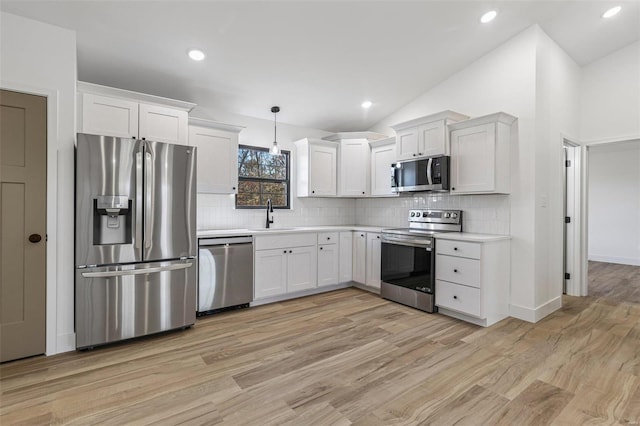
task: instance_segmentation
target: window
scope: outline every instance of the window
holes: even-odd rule
[[[271,155],[268,148],[255,147],[240,145],[238,152],[238,175],[239,183],[236,198],[236,208],[264,208],[270,197],[274,208],[286,209],[290,208],[290,152],[282,150],[280,155]]]

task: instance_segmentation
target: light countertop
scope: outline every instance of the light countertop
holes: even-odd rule
[[[472,233],[468,233],[448,232],[433,235],[436,239],[449,240],[463,241],[476,242],[487,242],[505,240],[510,240],[512,236],[506,235],[484,234]]]
[[[230,229],[208,230],[197,230],[197,238],[223,237],[228,236],[245,236],[250,235],[255,236],[262,235],[285,234],[311,232],[329,232],[352,231],[356,231],[380,233],[383,227],[352,225],[330,225],[326,226],[291,227],[276,228],[276,227],[267,229],[263,228],[249,229]]]

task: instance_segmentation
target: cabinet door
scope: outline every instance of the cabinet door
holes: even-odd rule
[[[451,132],[451,193],[460,193],[491,192],[495,190],[495,123],[489,123],[468,128],[455,130]]]
[[[355,139],[351,140],[342,140],[340,147],[340,152],[339,160],[340,162],[339,187],[338,196],[359,197],[366,196],[368,192],[368,188],[370,152],[368,141],[365,139]]]
[[[287,290],[286,282],[287,276],[287,251],[283,249],[275,249],[271,250],[263,250],[255,252],[254,281],[254,299],[258,299],[285,294]]]
[[[416,158],[419,147],[419,135],[417,126],[399,131],[396,134],[396,154],[397,160],[403,160]]]
[[[346,232],[340,232],[339,260],[339,282],[348,282],[352,280],[353,274],[353,232],[350,231]]]
[[[318,245],[318,272],[318,287],[336,284],[339,282],[339,252],[337,244]]]
[[[337,192],[337,147],[331,146],[310,145],[309,150],[309,192],[310,196],[335,196]]]
[[[84,133],[127,138],[138,138],[138,103],[126,100],[85,93],[82,96],[82,127],[81,132]]]
[[[189,126],[189,145],[197,147],[197,193],[213,193],[232,194],[237,192],[238,178],[237,170],[238,142],[238,137],[236,133],[229,132],[197,126]]]
[[[445,120],[441,120],[419,126],[419,141],[418,156],[430,156],[443,155],[447,154],[445,131]]]
[[[309,246],[307,247],[297,247],[288,250],[287,259],[287,292],[293,292],[317,287],[317,250],[316,246]]]
[[[366,233],[362,232],[354,232],[353,237],[353,273],[352,280],[358,283],[365,284],[366,282],[366,252],[367,248]]]
[[[188,142],[188,112],[159,106],[144,104],[139,104],[139,138],[160,142],[182,144],[186,145]]]
[[[377,233],[367,233],[366,240],[367,238],[366,263],[366,285],[380,289],[381,261],[381,236]]]
[[[384,146],[375,147],[371,149],[371,195],[374,196],[399,195],[393,193],[391,190],[391,164],[395,162],[396,153],[396,149],[395,145],[386,145]]]

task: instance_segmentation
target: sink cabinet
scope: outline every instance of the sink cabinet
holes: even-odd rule
[[[254,299],[266,298],[309,289],[317,287],[317,234],[313,233],[297,234],[256,236],[254,245],[255,251],[254,257],[255,261],[254,272]]]

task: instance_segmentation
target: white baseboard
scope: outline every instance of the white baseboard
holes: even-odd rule
[[[562,307],[562,302],[561,295],[535,308],[531,308],[520,306],[521,305],[510,304],[510,316],[529,322],[535,323]]]
[[[334,285],[328,286],[319,287],[292,293],[288,293],[280,295],[262,299],[257,299],[250,303],[250,306],[258,306],[266,304],[288,300],[322,293],[339,289],[347,288],[352,286],[352,282],[347,282]]]
[[[58,334],[57,339],[56,349],[55,353],[47,353],[47,355],[52,355],[66,352],[75,351],[76,349],[76,337],[75,333],[67,333],[63,334]]]
[[[621,264],[636,266],[640,266],[640,258],[631,258],[608,256],[600,255],[596,255],[590,254],[588,256],[588,260],[601,262]]]

